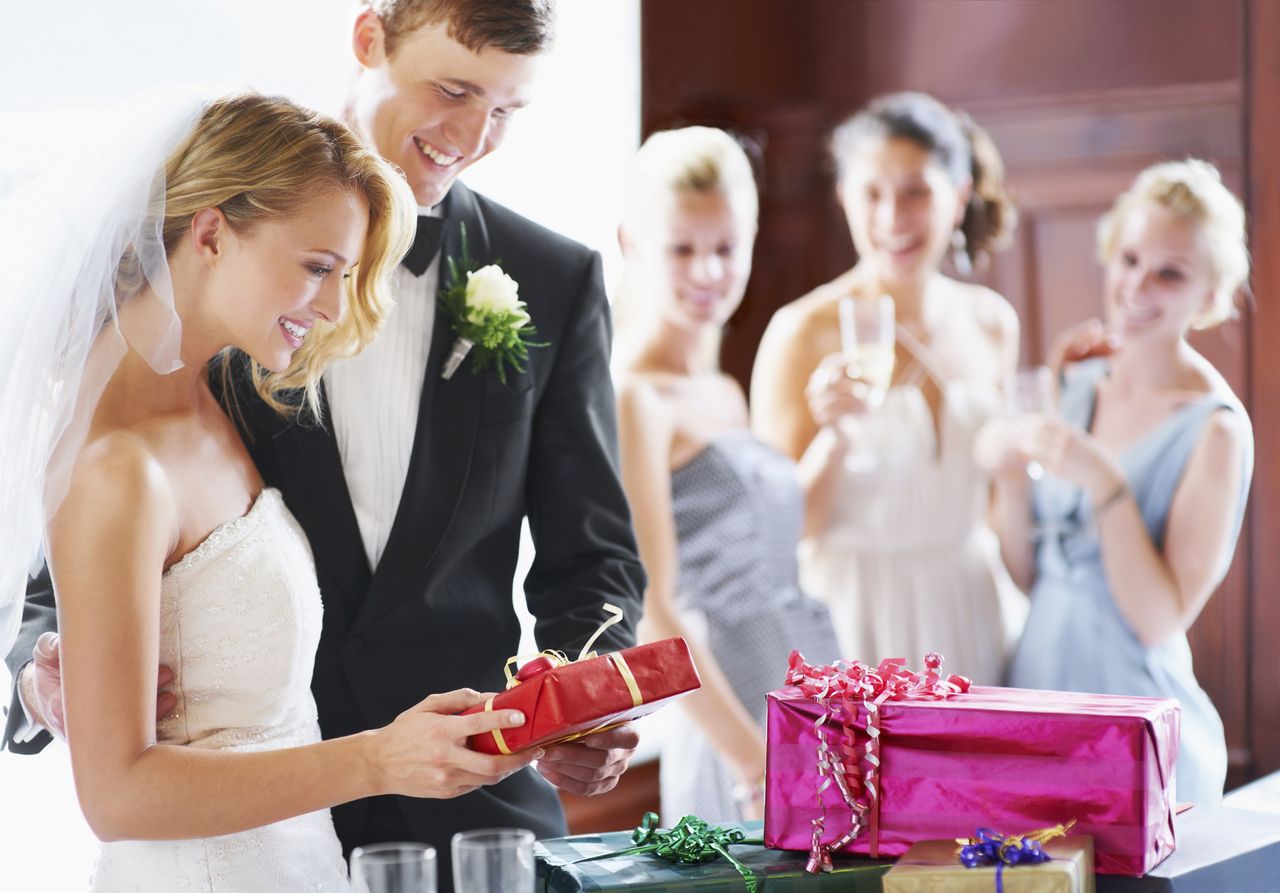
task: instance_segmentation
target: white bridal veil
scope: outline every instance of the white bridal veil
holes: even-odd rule
[[[96,403],[113,371],[128,349],[136,351],[160,374],[180,369],[180,330],[162,238],[166,158],[190,132],[212,94],[209,89],[183,87],[152,91],[107,113],[95,128],[67,128],[74,151],[0,203],[0,654],[10,650],[20,622],[28,575],[39,570],[45,524],[66,494],[72,461],[82,444]]]

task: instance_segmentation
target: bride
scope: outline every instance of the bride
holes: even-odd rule
[[[265,488],[229,417],[210,390],[209,364],[217,358],[225,375],[247,363],[260,394],[299,425],[319,423],[319,377],[327,362],[365,347],[390,307],[388,277],[412,239],[414,200],[399,174],[339,123],[281,100],[248,94],[217,99],[151,102],[151,116],[118,119],[114,162],[98,155],[81,179],[62,169],[57,183],[39,180],[0,208],[0,248],[7,280],[0,298],[0,522],[0,645],[9,645],[26,574],[42,545],[56,586],[62,654],[65,723],[77,793],[89,826],[104,843],[94,875],[95,890],[347,890],[346,870],[327,809],[336,803],[382,794],[448,798],[500,780],[537,756],[490,757],[466,750],[466,736],[523,722],[517,713],[452,716],[479,698],[467,690],[431,696],[384,728],[322,742],[309,686],[322,615],[309,545],[276,491]],[[178,708],[156,725],[156,666],[173,666]]]

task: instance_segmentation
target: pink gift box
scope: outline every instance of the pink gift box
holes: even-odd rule
[[[1179,709],[1175,700],[982,687],[974,687],[965,693],[934,701],[886,701],[879,706],[880,752],[877,807],[868,811],[864,830],[845,851],[878,857],[900,857],[916,841],[968,837],[980,826],[1018,833],[1075,820],[1072,833],[1094,837],[1098,873],[1141,876],[1174,851],[1174,772],[1179,734]],[[817,722],[827,710],[796,687],[790,686],[768,694],[768,740],[764,844],[781,850],[811,850],[814,819],[824,816],[822,843],[832,844],[852,826],[853,814],[835,783],[819,793]],[[867,710],[858,703],[852,743],[840,721],[826,724],[828,743],[834,748],[843,738],[847,773],[864,772]]]

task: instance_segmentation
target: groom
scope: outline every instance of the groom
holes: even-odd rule
[[[597,641],[601,651],[632,645],[644,581],[617,472],[614,406],[608,366],[611,329],[598,256],[454,182],[459,173],[500,145],[510,119],[527,101],[533,73],[553,34],[551,0],[382,0],[359,12],[352,39],[360,71],[348,111],[349,122],[404,172],[425,215],[398,285],[398,306],[373,346],[325,374],[326,426],[285,424],[247,389],[238,392],[246,443],[267,485],[280,488],[311,541],[324,600],[324,625],[312,684],[326,738],[384,725],[429,693],[464,687],[501,690],[504,662],[518,647],[519,625],[510,600],[522,518],[528,517],[537,553],[524,587],[539,646],[574,652],[605,618],[603,602],[624,607],[627,618]],[[537,767],[457,799],[442,801],[386,797],[339,806],[333,816],[344,847],[403,838],[431,842],[440,856],[442,889],[448,889],[451,834],[481,826],[526,826],[541,836],[564,834],[564,819],[551,784],[582,795],[603,792],[615,785],[638,741],[632,728],[626,727],[551,749]],[[492,372],[474,373],[468,360],[448,381],[440,373],[455,336],[435,303],[445,257],[458,257],[463,225],[476,262],[498,262],[517,283],[543,347],[532,348],[524,371],[501,380]],[[46,732],[30,737],[25,717],[58,726],[57,676],[27,664],[37,635],[54,627],[51,592],[37,582],[29,593],[22,635],[9,662],[19,680],[4,737],[11,750],[34,753],[50,739]]]

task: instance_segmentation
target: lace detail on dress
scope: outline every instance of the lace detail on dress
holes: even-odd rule
[[[278,490],[271,488],[265,488],[259,494],[247,513],[239,518],[217,525],[206,538],[165,572],[166,576],[179,573],[201,562],[208,556],[221,551],[228,542],[242,536],[258,522],[259,509],[269,502],[281,503],[281,496]]]
[[[245,516],[221,525],[164,574],[161,585],[160,660],[173,669],[177,711],[157,723],[157,743],[211,749],[249,751],[285,748],[319,741],[320,735],[310,683],[323,612],[312,555],[305,536],[277,490],[264,489]],[[103,846],[94,877],[94,889],[194,893],[251,893],[282,890],[350,891],[340,846],[326,810],[240,833],[200,840],[109,843]]]

